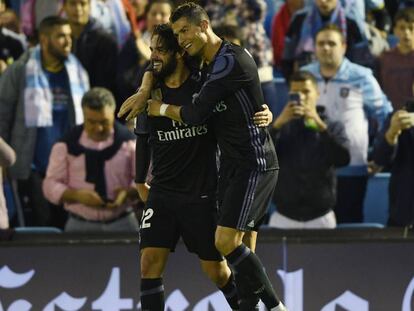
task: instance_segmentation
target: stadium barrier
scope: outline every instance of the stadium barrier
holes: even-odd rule
[[[262,230],[257,250],[276,290],[285,302],[290,311],[325,311],[344,310],[367,311],[398,310],[409,311],[413,302],[414,280],[413,262],[414,262],[413,232],[407,229],[387,228],[383,229],[369,228],[358,229],[290,231],[272,229]],[[106,311],[129,310],[139,310],[139,248],[137,235],[125,234],[31,234],[27,232],[16,232],[9,241],[0,242],[0,310],[41,310],[45,311],[60,310],[101,310]],[[166,303],[170,311],[206,310],[229,311],[224,298],[202,273],[197,257],[187,252],[183,244],[179,243],[175,252],[171,256],[164,275]]]

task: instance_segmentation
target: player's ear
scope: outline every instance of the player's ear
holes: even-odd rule
[[[209,26],[209,24],[208,20],[201,20],[200,25],[201,30],[204,32],[206,32]]]

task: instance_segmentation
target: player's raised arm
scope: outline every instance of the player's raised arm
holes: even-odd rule
[[[144,111],[147,103],[147,101],[150,97],[151,92],[153,85],[153,75],[151,71],[146,71],[143,77],[142,83],[140,87],[137,92],[128,98],[122,105],[118,113],[118,119],[126,115],[125,119],[128,121],[136,117],[136,116]]]

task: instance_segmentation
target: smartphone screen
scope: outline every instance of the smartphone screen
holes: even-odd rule
[[[288,101],[297,104],[295,105],[300,105],[301,103],[301,101],[300,94],[296,92],[291,92],[288,97]]]

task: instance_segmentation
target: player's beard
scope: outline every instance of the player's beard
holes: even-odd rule
[[[162,68],[159,72],[155,71],[154,70],[154,75],[159,78],[162,79],[166,78],[174,72],[177,66],[177,61],[175,57],[173,56],[171,56],[167,62],[163,62],[162,67]]]

